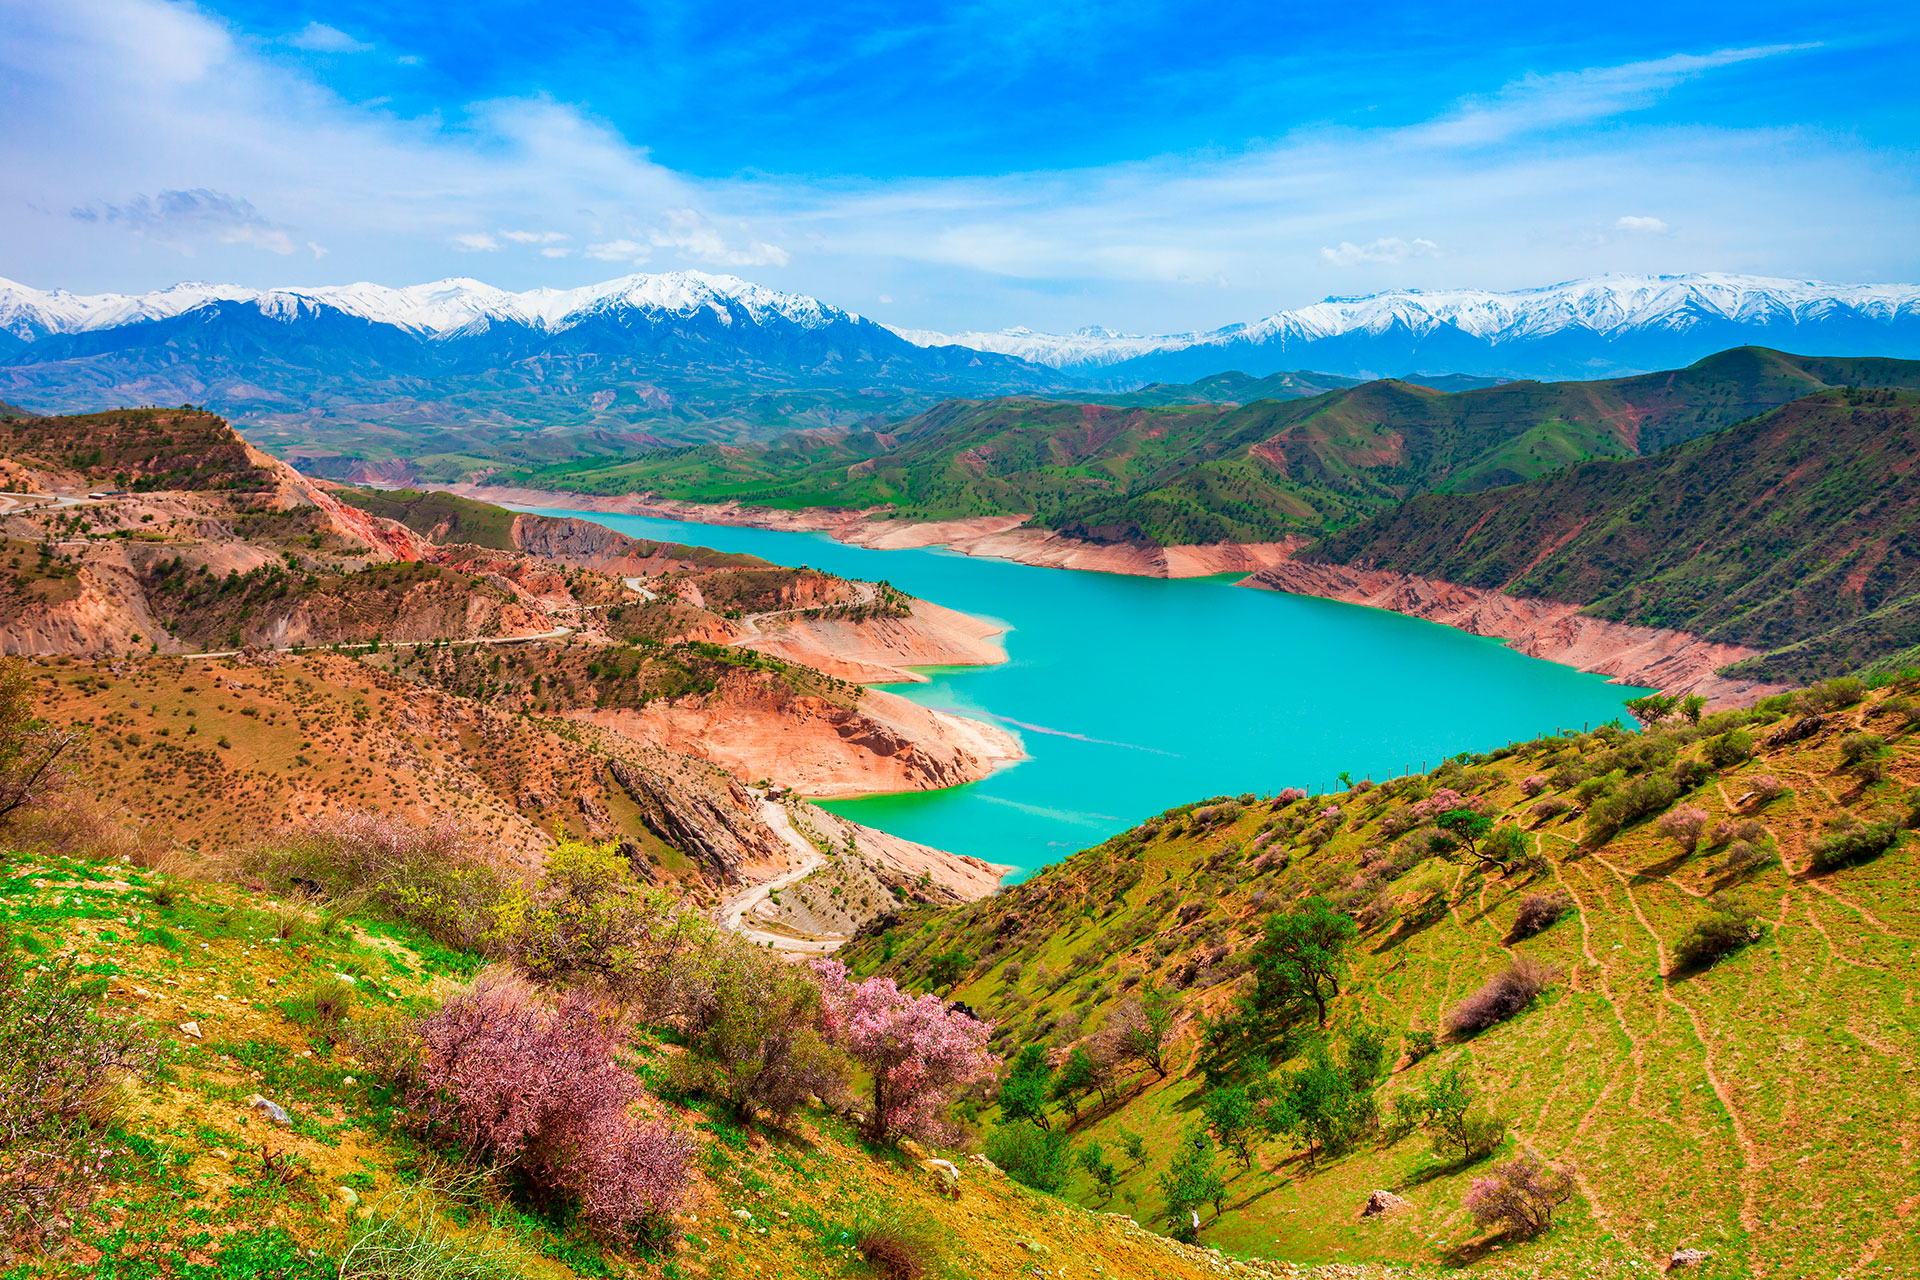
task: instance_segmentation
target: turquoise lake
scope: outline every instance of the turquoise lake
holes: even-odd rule
[[[1032,567],[934,549],[879,551],[843,545],[827,537],[540,507],[539,513],[588,519],[633,536],[706,546],[863,579],[885,579],[905,592],[1006,624],[1006,665],[930,670],[931,683],[886,686],[916,702],[1000,724],[1017,734],[1030,758],[977,783],[945,790],[827,802],[833,812],[914,840],[1030,871],[1170,807],[1211,796],[1300,786],[1315,792],[1337,789],[1339,771],[1377,780],[1421,769],[1462,750],[1483,750],[1551,730],[1625,718],[1621,703],[1644,692],[1520,654],[1494,641],[1381,610],[1234,586],[1235,576],[1174,581]]]

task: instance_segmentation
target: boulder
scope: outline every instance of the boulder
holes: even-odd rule
[[[246,1104],[250,1109],[262,1112],[274,1125],[284,1128],[291,1127],[291,1117],[283,1107],[257,1094],[248,1096]]]
[[[958,1199],[961,1193],[961,1183],[959,1171],[955,1165],[946,1159],[931,1158],[920,1161],[920,1167],[930,1175],[935,1190],[947,1198]]]
[[[1411,1208],[1411,1202],[1404,1198],[1384,1189],[1377,1189],[1371,1192],[1361,1211],[1361,1218],[1371,1218],[1383,1216]]]
[[[1695,1248],[1676,1249],[1671,1255],[1666,1269],[1670,1271],[1695,1267],[1705,1262],[1711,1255],[1706,1251]]]

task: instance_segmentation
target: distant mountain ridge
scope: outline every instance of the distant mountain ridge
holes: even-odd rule
[[[450,457],[462,468],[488,458],[552,459],[601,454],[664,441],[753,439],[795,428],[854,425],[914,413],[950,396],[1065,389],[1070,378],[1011,358],[962,348],[920,348],[855,313],[730,277],[685,272],[627,277],[579,289],[513,293],[466,279],[396,289],[375,285],[263,290],[193,283],[142,295],[83,296],[0,282],[0,396],[43,412],[78,411],[106,404],[204,404],[243,424],[253,440],[285,456],[381,460]]]
[[[1121,334],[1095,326],[1056,336],[1018,327],[996,333],[899,330],[903,337],[930,346],[958,344],[1124,385],[1139,380],[1187,381],[1232,368],[1259,377],[1297,367],[1362,378],[1415,370],[1528,378],[1595,378],[1680,366],[1730,346],[1761,345],[1816,354],[1920,356],[1920,284],[1841,285],[1719,273],[1663,276],[1604,276],[1511,292],[1479,290],[1400,290],[1356,297],[1341,297],[1212,330],[1156,335]]]

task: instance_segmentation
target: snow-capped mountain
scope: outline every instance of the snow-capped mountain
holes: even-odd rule
[[[776,291],[733,277],[691,271],[630,276],[570,290],[540,289],[515,294],[466,277],[398,288],[367,283],[311,288],[250,289],[229,285],[185,283],[142,295],[78,295],[62,291],[39,291],[0,277],[0,329],[21,339],[104,330],[131,324],[165,320],[224,302],[253,307],[263,316],[286,321],[323,309],[431,338],[447,338],[502,323],[547,333],[559,333],[595,315],[626,309],[664,317],[690,318],[705,312],[722,325],[741,319],[756,325],[783,322],[807,329],[862,322],[861,317],[806,296]]]
[[[398,288],[372,284],[257,290],[226,285],[184,284],[146,294],[85,296],[0,281],[0,399],[45,412],[73,412],[131,404],[202,403],[229,416],[265,444],[351,454],[367,450],[560,456],[572,448],[555,438],[573,435],[671,440],[750,438],[806,426],[840,426],[904,416],[946,397],[1065,389],[1074,379],[1030,363],[961,347],[914,345],[871,320],[803,295],[781,292],[729,276],[679,272],[626,277],[577,289],[511,292],[466,278]]]
[[[1591,377],[1683,365],[1725,347],[1757,342],[1804,353],[1920,356],[1920,285],[1838,285],[1706,272],[1677,276],[1605,276],[1515,292],[1402,290],[1360,297],[1338,298],[1209,331],[1143,336],[1090,328],[1054,336],[1022,328],[993,333],[899,332],[910,341],[931,346],[954,344],[1107,379],[1190,379],[1230,368],[1259,376],[1295,367],[1353,375],[1409,372]]]

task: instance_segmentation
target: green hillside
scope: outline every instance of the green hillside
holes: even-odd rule
[[[1008,1079],[988,1117],[987,1151],[1047,1183],[1046,1142],[1095,1158],[1065,1164],[1065,1197],[1178,1226],[1161,1179],[1194,1141],[1213,1141],[1221,1195],[1200,1207],[1201,1242],[1296,1260],[1422,1259],[1541,1276],[1593,1275],[1624,1259],[1657,1268],[1683,1246],[1712,1255],[1691,1274],[1721,1277],[1914,1274],[1920,1252],[1909,1222],[1920,1114],[1913,1108],[1920,908],[1912,837],[1920,756],[1911,681],[1862,701],[1857,680],[1694,722],[1676,716],[1644,736],[1609,728],[1449,761],[1434,772],[1324,796],[1224,797],[1174,810],[972,906],[911,911],[854,946],[859,964],[924,986],[951,979],[951,994],[997,1022],[1006,1059],[1042,1046],[1037,1090]],[[1463,1209],[1470,1184],[1519,1152],[1572,1165],[1574,1195],[1536,1239],[1486,1232]],[[1310,918],[1317,901],[1347,925],[1326,1031],[1259,945],[1283,921]],[[1487,1155],[1433,1154],[1413,1103],[1464,1080],[1478,1098],[1468,1115],[1502,1118],[1508,1127]],[[1484,1031],[1448,1031],[1450,1013],[1518,960],[1545,967],[1545,991]],[[1173,1010],[1162,1079],[1132,1047],[1157,1000]],[[1688,961],[1688,934],[1724,940],[1724,958]],[[1378,1220],[1359,1212],[1376,1189],[1410,1202]],[[1254,1117],[1245,1167],[1230,1147],[1251,1100]],[[1047,1138],[1007,1118],[1038,1100]],[[1368,1028],[1384,1037],[1386,1067],[1371,1070],[1364,1050]],[[1354,1071],[1359,1087],[1332,1081],[1320,1063]],[[1509,864],[1503,874],[1468,849]]]
[[[1306,553],[1306,558],[1387,568],[1525,595],[1581,603],[1598,616],[1684,630],[1768,651],[1735,670],[1774,680],[1806,680],[1828,672],[1908,661],[1920,640],[1920,492],[1912,465],[1920,453],[1920,393],[1851,390],[1810,396],[1745,425],[1639,460],[1583,464],[1519,486],[1471,495],[1420,495],[1386,515],[1330,536]]]
[[[1835,386],[1920,386],[1920,362],[1802,357],[1742,347],[1675,371],[1597,382],[1516,382],[1452,392],[1390,379],[1300,396],[1315,384],[1303,374],[1255,381],[1228,374],[1188,388],[1156,388],[1093,405],[1023,397],[947,402],[877,433],[802,433],[768,445],[708,445],[507,470],[506,478],[550,489],[595,493],[647,492],[694,501],[732,500],[775,507],[891,507],[901,517],[938,518],[1017,513],[1086,540],[1164,544],[1259,540],[1352,524],[1422,491],[1470,492],[1525,481],[1578,461],[1647,454]],[[1236,405],[1181,400],[1214,394],[1286,396]]]

